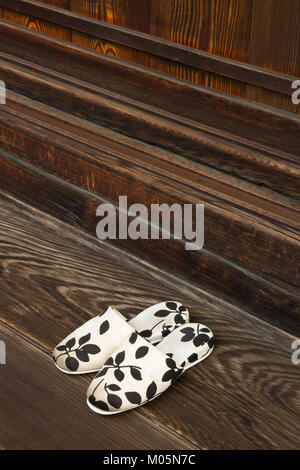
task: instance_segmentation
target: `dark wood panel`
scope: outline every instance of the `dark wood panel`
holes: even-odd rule
[[[154,202],[202,203],[206,204],[206,248],[237,262],[250,266],[289,282],[293,285],[299,285],[297,270],[297,245],[298,241],[297,230],[300,218],[298,210],[292,211],[290,218],[295,217],[287,227],[278,225],[277,229],[273,226],[277,215],[273,211],[273,218],[269,224],[265,220],[265,213],[261,217],[258,206],[252,215],[243,210],[243,200],[238,208],[238,201],[215,200],[214,195],[214,186],[210,189],[197,186],[192,187],[187,174],[184,183],[179,183],[175,172],[172,178],[168,167],[159,175],[156,168],[142,169],[140,164],[130,161],[130,155],[111,154],[106,151],[100,153],[96,149],[97,143],[88,147],[74,140],[66,139],[55,134],[53,130],[47,131],[35,125],[31,126],[12,115],[12,121],[5,112],[5,119],[11,123],[6,126],[2,117],[2,146],[9,151],[18,154],[22,158],[64,179],[117,203],[119,194],[128,194],[130,203],[138,201],[149,207]],[[293,260],[294,270],[282,257],[278,258],[277,252],[285,253],[289,261]],[[235,242],[233,250],[227,239],[234,240],[240,235],[240,240]],[[296,222],[293,232],[292,222]]]
[[[150,421],[137,412],[124,415],[119,415],[107,421],[106,417],[95,414],[86,406],[86,393],[91,377],[73,377],[62,374],[54,366],[50,356],[6,327],[1,324],[0,329],[0,338],[6,343],[7,357],[7,365],[1,366],[0,375],[1,379],[0,400],[1,425],[0,432],[0,445],[7,449],[59,450],[64,449],[91,449],[95,450],[104,449],[189,449],[193,446],[170,431]],[[28,295],[28,307],[32,301]],[[4,312],[2,303],[0,316]]]
[[[236,265],[206,249],[198,251],[185,251],[183,243],[174,241],[156,240],[128,240],[117,240],[112,242],[112,246],[120,246],[167,271],[184,278],[193,285],[200,286],[229,300],[234,300],[235,304],[241,306],[254,315],[277,326],[295,334],[299,333],[299,294],[297,289],[286,283],[278,285],[276,279],[271,276],[264,279],[259,271],[249,271],[246,266]],[[44,172],[29,164],[21,161],[1,152],[1,164],[0,183],[1,187],[11,192],[29,203],[66,222],[71,225],[82,229],[94,235],[97,222],[96,208],[104,200],[90,192],[69,184],[63,180]],[[148,205],[151,201],[156,203],[165,202],[169,204],[177,202],[173,195],[169,198],[162,198],[162,193],[149,193],[144,200],[145,192],[140,185],[135,182],[130,184],[130,192],[123,181],[119,179],[118,194],[129,194],[129,204],[138,201]],[[237,228],[237,233],[229,244],[225,242],[224,246],[230,249],[232,254],[236,257],[237,253],[233,248],[237,243],[242,241],[240,228]],[[109,191],[113,190],[110,184],[116,180],[104,175],[101,186]],[[250,261],[257,249],[252,251],[247,248],[244,253]],[[291,261],[296,256],[295,249],[289,257],[288,266],[298,267]],[[280,244],[276,255],[271,260],[279,259],[284,253]],[[213,239],[218,230],[206,232]],[[259,261],[265,250],[261,250],[261,255],[255,259]],[[111,192],[108,199],[116,199]],[[46,155],[43,151],[39,150],[37,154]],[[228,227],[235,225],[228,223]],[[54,154],[48,151],[48,155]]]
[[[138,33],[132,30],[110,25],[105,22],[92,19],[43,4],[34,0],[11,0],[9,7],[27,15],[51,22],[58,25],[93,36],[98,39],[112,42],[156,56],[200,69],[205,71],[250,84],[264,87],[291,96],[293,78],[265,71],[236,61],[228,60],[220,56],[199,51],[189,47],[178,45],[171,41],[165,41],[152,36]],[[216,35],[223,48],[227,44],[221,29]],[[228,0],[227,4],[231,13],[236,17],[238,9],[233,8],[232,0]],[[218,1],[218,7],[214,12],[218,18],[223,10]],[[175,28],[175,34],[181,29],[178,25]],[[135,11],[134,18],[138,17],[138,10]],[[0,1],[0,5],[5,6],[5,1]],[[239,14],[239,25],[241,19]],[[195,0],[190,0],[193,4]]]
[[[25,52],[33,58],[34,63],[1,53],[1,70],[8,87],[33,98],[41,100],[46,96],[49,104],[106,126],[183,155],[199,162],[207,164],[267,186],[280,192],[297,196],[299,189],[296,163],[298,158],[292,156],[300,152],[294,144],[300,129],[300,118],[292,118],[290,114],[277,113],[267,108],[251,106],[248,101],[228,99],[223,95],[168,78],[128,66],[93,54],[89,57],[79,48],[75,55],[74,46],[69,50],[67,46],[56,43],[58,47],[53,57],[36,57],[34,50]],[[24,55],[23,40],[19,42],[8,41],[11,30],[7,23],[3,27],[2,32],[7,31],[0,45],[4,50]],[[62,86],[62,76],[55,73],[52,65],[61,72],[67,73]],[[31,48],[36,37],[29,33]],[[176,100],[171,101],[166,98],[170,95],[176,96]],[[80,79],[80,83],[71,75],[76,73]],[[58,59],[64,52],[64,59],[58,64]],[[42,72],[39,64],[48,66]],[[99,89],[94,89],[93,84],[101,85]],[[260,148],[267,145],[274,147],[270,149]],[[51,44],[47,38],[46,42],[49,48]],[[74,72],[74,61],[76,61],[76,72]],[[117,92],[124,96],[117,96],[113,93]],[[49,81],[44,80],[46,72]],[[132,102],[131,97],[139,101]],[[89,66],[87,59],[91,61]]]
[[[163,38],[184,45],[210,52],[215,54],[291,75],[300,75],[299,60],[300,34],[298,21],[300,13],[298,0],[231,0],[166,0],[162,2],[158,0],[128,0],[124,1],[98,0],[70,0],[68,4],[63,0],[41,0],[42,2],[70,10],[77,13]]]
[[[292,75],[300,76],[300,30],[299,26],[300,10],[300,4],[298,0],[253,0],[251,33],[249,53],[249,62],[264,68]]]
[[[87,379],[67,377],[56,371],[50,361],[32,346],[23,346],[23,340],[7,344],[11,360],[1,391],[5,403],[4,418],[9,421],[3,429],[13,429],[17,420],[16,435],[30,447],[31,431],[37,440],[50,434],[50,446],[66,429],[67,437],[61,439],[60,445],[98,447],[103,448],[107,442],[106,425],[110,430],[110,446],[120,447],[120,429],[126,429],[127,434],[121,444],[130,448],[136,445],[135,433],[139,430],[139,445],[163,447],[166,443],[166,429],[154,428],[144,425],[143,413],[154,418],[156,423],[169,426],[186,439],[192,440],[196,446],[207,449],[295,449],[299,447],[299,424],[300,404],[298,368],[291,363],[291,343],[294,338],[205,293],[202,289],[195,291],[189,286],[174,281],[155,269],[130,262],[124,254],[107,248],[107,244],[98,243],[34,210],[18,205],[10,198],[3,198],[0,207],[1,320],[20,332],[41,347],[51,350],[60,339],[76,326],[100,312],[112,303],[124,313],[131,317],[146,306],[163,299],[177,298],[189,308],[194,321],[200,321],[211,327],[215,333],[216,347],[210,358],[189,371],[175,383],[171,389],[154,402],[136,412],[119,415],[108,421],[83,409],[82,401]],[[95,429],[91,437],[88,432],[78,444],[78,421],[88,431]],[[45,424],[38,425],[42,413],[48,413],[47,427],[51,430],[45,430]],[[14,406],[23,391],[23,407]],[[32,410],[32,393],[37,390],[35,406]],[[69,431],[70,419],[75,424],[71,437]],[[10,434],[0,434],[6,444]],[[173,446],[181,445],[174,436]],[[28,370],[37,371],[33,379]],[[6,405],[13,402],[14,410]],[[51,433],[55,426],[56,432],[53,438]],[[6,374],[4,366],[0,373]],[[76,405],[76,416],[72,411]],[[27,432],[23,435],[24,426]]]
[[[136,32],[132,29],[126,29],[80,15],[71,13],[33,0],[28,1],[14,0],[9,6],[20,11],[15,13],[2,8],[2,17],[34,29],[69,40],[94,50],[163,72],[228,93],[249,98],[296,113],[300,113],[299,108],[283,95],[291,96],[292,91],[291,84],[295,78],[282,75],[227,58],[226,52],[215,56],[215,45],[219,42],[225,50],[243,46],[246,38],[234,41],[235,35],[240,36],[241,12],[248,9],[249,3],[243,3],[243,8],[234,0],[216,1],[214,5],[204,3],[199,6],[206,20],[201,22],[208,44],[204,51],[173,42]],[[118,17],[118,24],[132,23],[140,31],[142,27],[142,15],[139,14],[140,9],[131,4],[115,9],[109,16],[112,22]],[[190,11],[179,6],[175,9],[179,14],[179,18],[173,20],[181,32],[181,22],[193,20],[184,14],[180,20],[180,12]],[[228,21],[236,26],[228,31],[228,23],[223,23],[223,13],[224,7],[228,14]],[[246,11],[243,28],[249,25],[251,16]],[[106,5],[104,9],[93,7],[96,17],[99,17],[99,9],[107,14]],[[128,20],[129,11],[135,11],[132,22]],[[254,92],[247,88],[246,83],[254,85]],[[239,10],[239,23],[235,22]],[[270,91],[278,98],[273,100]],[[205,51],[212,48],[214,53]],[[239,52],[246,53],[242,47]],[[169,31],[173,30],[172,23]],[[175,31],[175,35],[180,33]]]

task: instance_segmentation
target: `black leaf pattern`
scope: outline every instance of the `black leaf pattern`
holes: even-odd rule
[[[148,353],[149,349],[149,347],[145,346],[140,346],[142,347],[138,348],[135,354],[136,359],[139,359],[143,357]]]
[[[141,397],[139,393],[132,391],[134,392],[126,392],[125,394],[129,402],[133,404],[137,404],[137,405],[141,404]]]
[[[101,352],[100,348],[96,345],[92,344],[87,344],[82,346],[81,350],[88,354],[94,355],[99,353]]]
[[[80,338],[78,342],[79,346],[80,346],[86,343],[90,340],[91,336],[91,335],[89,332],[88,334]]]
[[[130,337],[129,340],[130,343],[133,344],[136,342],[138,336],[136,332],[133,332]]]
[[[162,378],[162,381],[165,382],[171,381],[173,382],[180,376],[183,371],[183,369],[178,368],[178,367],[175,361],[172,359],[168,357],[166,360],[166,365],[170,368],[164,374]]]
[[[178,324],[184,324],[185,322],[184,318],[181,316],[183,315],[177,314],[174,319],[175,323]]]
[[[168,309],[173,311],[174,309],[176,312],[177,308],[177,304],[174,302],[166,302],[166,306]]]
[[[214,344],[214,337],[212,337],[208,340],[208,344],[209,348],[212,348]]]
[[[131,373],[132,377],[136,380],[142,380],[142,376],[140,370],[134,367],[131,367]]]
[[[121,369],[116,369],[114,372],[115,377],[120,383],[123,380],[125,375],[124,375],[123,371],[119,370]]]
[[[168,367],[172,369],[176,368],[176,364],[174,360],[170,358],[168,358],[167,360],[166,358],[166,363]]]
[[[122,400],[121,399],[118,395],[112,394],[108,394],[107,397],[107,399],[110,405],[115,408],[118,409],[120,408],[122,404]]]
[[[100,370],[96,376],[96,378],[103,376],[106,374],[109,368],[107,367],[105,367],[101,370]]]
[[[66,365],[68,369],[74,372],[78,370],[79,364],[78,360],[75,358],[68,356],[66,359]]]
[[[91,339],[91,334],[89,333],[81,337],[78,341],[78,345],[75,349],[71,349],[76,345],[76,339],[72,338],[64,345],[57,347],[57,351],[62,351],[64,352],[53,359],[57,362],[58,358],[62,356],[66,355],[67,357],[65,361],[66,367],[73,372],[78,370],[79,364],[78,360],[82,362],[89,362],[89,354],[97,354],[102,351],[100,349],[97,345],[91,344],[84,344]],[[71,353],[75,353],[77,359],[71,356]]]
[[[89,402],[94,406],[104,411],[109,411],[109,407],[108,406],[105,402],[101,401],[96,401],[94,394],[89,397]]]
[[[189,363],[192,363],[196,361],[197,359],[198,361],[198,355],[196,353],[192,353],[194,354],[191,354],[188,358]]]
[[[109,384],[111,385],[107,385],[107,388],[112,391],[120,391],[121,389],[118,385],[114,384]]]
[[[106,403],[103,401],[96,401],[95,404],[96,407],[104,411],[109,411],[109,407],[108,407],[107,403]]]
[[[174,376],[174,371],[171,369],[164,373],[164,374],[162,378],[163,383],[164,382],[167,382],[171,380],[173,380]]]
[[[109,327],[109,323],[106,319],[100,326],[99,333],[100,331],[100,335],[102,335],[106,333],[108,331]]]
[[[150,330],[144,330],[139,333],[141,337],[142,336],[144,338],[150,338],[152,335],[152,331]]]
[[[155,382],[153,381],[148,387],[146,393],[146,395],[148,400],[152,399],[155,395],[157,391],[157,386]]]
[[[169,315],[170,313],[170,311],[168,310],[160,310],[158,311],[153,315],[157,317],[161,317],[163,318]]]
[[[209,336],[205,334],[198,334],[193,340],[193,344],[197,347],[198,347],[208,342]]]
[[[195,336],[194,329],[191,327],[187,327],[180,330],[180,332],[184,335],[181,339],[182,342],[187,342],[192,341]]]
[[[73,338],[69,340],[66,344],[66,348],[70,349],[74,346],[76,342],[75,338]]]
[[[113,358],[111,357],[109,357],[105,363],[104,365],[106,366],[111,365],[115,364],[114,363]]]
[[[80,349],[77,349],[76,351],[76,355],[79,360],[83,362],[89,362],[89,357],[87,353]]]
[[[119,365],[124,361],[125,357],[125,351],[122,351],[118,353],[115,358],[115,362],[118,366]]]

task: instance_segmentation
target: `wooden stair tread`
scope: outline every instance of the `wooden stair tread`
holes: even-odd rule
[[[74,446],[101,448],[120,445],[120,428],[126,429],[127,434],[121,437],[121,446],[136,448],[134,433],[140,428],[138,445],[142,448],[245,448],[295,448],[299,446],[298,426],[300,410],[299,371],[291,362],[291,345],[294,337],[251,316],[222,300],[211,296],[200,288],[193,289],[179,279],[177,284],[153,266],[140,264],[127,255],[76,230],[2,193],[0,204],[0,281],[1,297],[0,306],[1,334],[7,336],[9,363],[2,368],[1,415],[5,421],[5,434],[0,432],[0,447],[9,448],[10,432],[16,431],[20,418],[25,420],[17,432],[21,443],[27,431],[33,432],[35,445],[40,448],[57,445],[63,448],[74,444],[62,437],[73,421],[75,430]],[[55,344],[73,329],[92,316],[98,314],[111,304],[131,316],[152,303],[173,298],[182,301],[190,309],[193,320],[205,323],[213,329],[216,337],[216,349],[209,359],[186,373],[172,388],[156,401],[134,412],[118,415],[116,419],[108,421],[88,411],[84,403],[84,394],[88,380],[63,376],[54,367],[46,353],[51,351]],[[34,390],[40,394],[37,398],[37,407],[25,418],[26,410],[20,402],[24,394],[24,404],[30,406],[30,397]],[[51,411],[61,397],[61,390],[66,392],[65,397],[57,407],[65,421]],[[44,414],[50,411],[49,428],[45,428]],[[14,383],[24,386],[22,396]],[[42,396],[44,391],[49,400]],[[31,446],[28,438],[26,445]]]

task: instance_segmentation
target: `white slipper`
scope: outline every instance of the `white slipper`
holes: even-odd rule
[[[61,371],[71,374],[81,374],[85,373],[98,372],[109,357],[134,331],[138,331],[140,335],[152,343],[156,343],[160,341],[169,334],[177,327],[189,321],[189,312],[180,302],[168,301],[157,304],[146,309],[128,322],[125,317],[118,312],[115,308],[111,307],[103,314],[93,318],[78,328],[57,345],[53,352],[53,357],[55,364]]]
[[[214,341],[213,334],[210,329],[203,325],[195,323],[190,323],[176,329],[156,346],[149,343],[135,331],[106,362],[92,382],[87,392],[87,404],[94,411],[101,414],[115,414],[135,408],[152,400],[163,392],[186,370],[205,359],[212,352]]]

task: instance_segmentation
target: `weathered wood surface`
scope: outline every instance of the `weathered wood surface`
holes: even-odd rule
[[[184,0],[160,2],[120,2],[102,1],[76,2],[52,1],[40,2],[33,0],[13,0],[9,3],[0,0],[0,16],[5,19],[86,47],[181,78],[219,90],[299,114],[299,106],[294,105],[291,100],[293,76],[299,76],[299,68],[297,58],[299,54],[300,41],[297,29],[298,7],[296,0],[289,0],[284,7],[277,2],[267,0],[251,3],[247,0]],[[261,15],[261,10],[269,12]],[[286,47],[277,47],[285,43]]]
[[[35,344],[23,338],[13,330],[0,324],[0,339],[5,341],[7,350],[7,365],[1,365],[0,372],[1,381],[0,396],[0,412],[1,416],[0,439],[0,445],[9,450],[25,450],[32,449],[37,450],[88,449],[92,450],[123,449],[190,449],[195,447],[174,433],[136,412],[131,413],[126,416],[126,423],[121,415],[109,418],[95,414],[86,406],[86,389],[92,377],[73,377],[62,374],[54,367],[51,357],[42,350]]]
[[[120,251],[108,250],[106,244],[94,241],[76,230],[2,195],[0,206],[0,287],[1,291],[0,318],[11,330],[1,328],[1,335],[5,334],[8,342],[8,365],[0,368],[3,375],[1,390],[1,418],[0,445],[6,448],[39,447],[135,448],[137,439],[140,448],[187,448],[193,445],[200,448],[261,449],[298,448],[300,404],[298,367],[291,363],[291,344],[293,337],[256,319],[204,292],[174,280],[148,265],[134,262]],[[216,349],[209,359],[189,371],[164,395],[152,403],[136,411],[107,419],[94,415],[84,407],[84,393],[89,380],[63,376],[54,367],[45,352],[50,351],[59,340],[74,328],[112,304],[130,317],[157,300],[177,298],[189,307],[193,320],[204,322],[213,329],[216,339]],[[22,335],[23,339],[16,338],[16,332]]]

